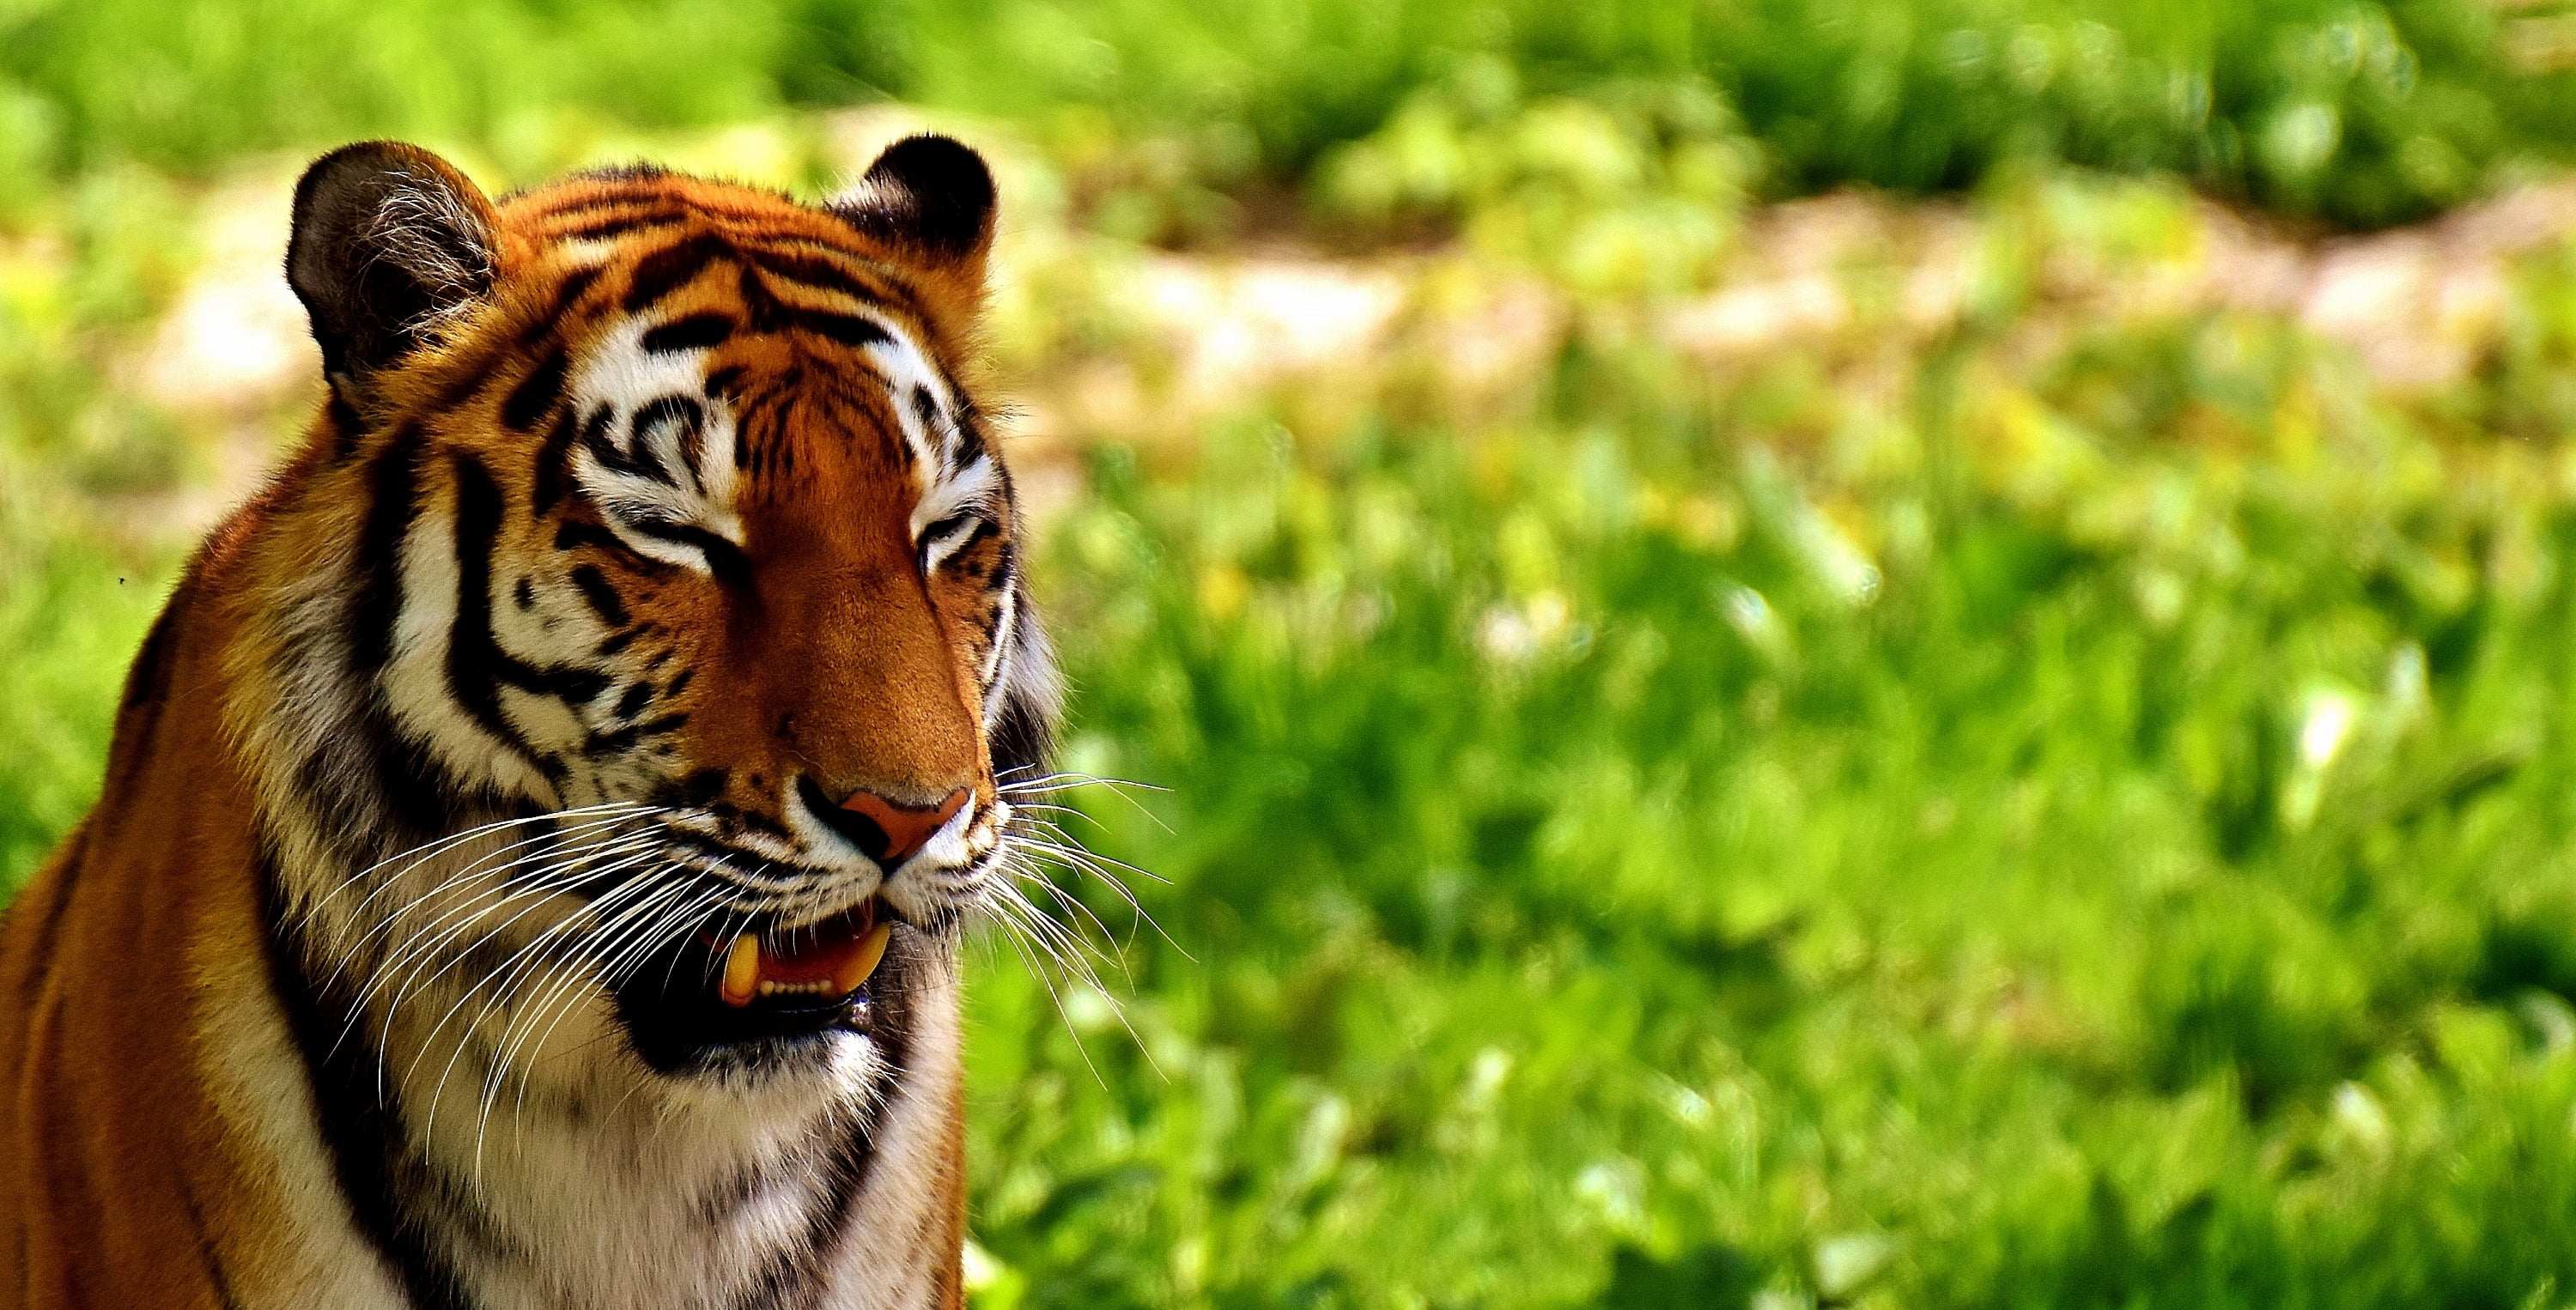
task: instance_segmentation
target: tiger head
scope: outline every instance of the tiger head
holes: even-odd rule
[[[889,148],[852,191],[822,206],[643,167],[603,172],[494,201],[434,154],[389,142],[348,147],[319,161],[297,189],[287,277],[309,311],[330,391],[269,559],[235,725],[252,741],[281,898],[316,964],[401,1045],[402,1005],[486,1033],[486,1063],[505,1066],[551,1003],[609,1011],[644,1063],[666,1074],[738,1066],[888,1028],[902,970],[942,959],[963,917],[1006,889],[1016,793],[1035,784],[1057,700],[1052,660],[1022,583],[1019,511],[986,412],[971,395],[971,351],[996,205],[981,158],[947,138],[916,137]]]

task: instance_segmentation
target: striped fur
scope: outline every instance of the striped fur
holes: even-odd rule
[[[956,933],[996,892],[1017,828],[1008,782],[1038,768],[1056,708],[1055,673],[1021,574],[1013,489],[972,386],[970,347],[993,218],[990,177],[962,145],[924,137],[894,146],[854,192],[824,207],[644,168],[587,176],[492,203],[434,155],[380,142],[326,156],[301,186],[289,274],[312,311],[332,392],[300,452],[200,550],[133,666],[100,803],[0,923],[0,1306],[703,1307],[959,1305],[964,1213]],[[702,946],[746,931],[793,935],[874,898],[898,917],[889,954],[845,1027],[718,1041],[669,1017],[713,982]],[[916,807],[962,789],[969,799],[915,854],[879,865],[830,801],[859,788]]]

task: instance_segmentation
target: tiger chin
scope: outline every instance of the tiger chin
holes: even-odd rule
[[[389,142],[349,146],[316,162],[297,186],[286,270],[319,344],[328,393],[300,448],[197,553],[129,673],[100,800],[0,924],[0,1305],[55,1307],[899,1307],[960,1305],[964,1204],[958,932],[1002,890],[1057,710],[1053,662],[1024,587],[1013,487],[974,389],[974,337],[997,207],[983,160],[954,140],[918,136],[890,147],[851,191],[822,205],[636,166],[493,199],[428,151]]]

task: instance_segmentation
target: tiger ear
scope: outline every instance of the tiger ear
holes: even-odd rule
[[[827,203],[827,208],[870,238],[901,251],[932,270],[959,275],[979,287],[995,227],[996,193],[993,179],[982,157],[969,147],[941,135],[915,135],[887,147],[853,188]]]
[[[286,266],[288,281],[307,309],[329,382],[340,399],[364,412],[378,375],[420,346],[437,323],[486,299],[494,285],[496,215],[488,199],[456,168],[425,149],[381,140],[347,146],[324,156],[308,168],[296,188]]]

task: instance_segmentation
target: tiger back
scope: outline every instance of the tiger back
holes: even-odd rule
[[[957,940],[965,922],[1012,890],[1017,837],[1057,710],[1054,667],[1021,574],[1018,506],[975,383],[973,344],[996,201],[983,161],[953,140],[920,136],[891,146],[851,192],[823,205],[640,167],[493,200],[427,151],[375,142],[326,155],[298,185],[287,276],[310,313],[330,392],[299,450],[197,553],[130,672],[100,800],[0,925],[0,1306],[956,1306],[964,1219]]]

